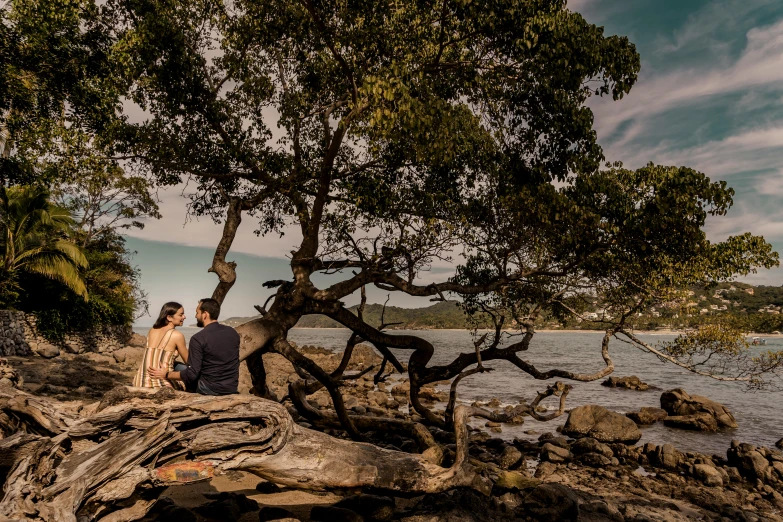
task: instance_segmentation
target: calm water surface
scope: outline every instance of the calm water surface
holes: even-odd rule
[[[671,443],[683,451],[724,454],[732,439],[770,447],[783,436],[783,391],[746,392],[742,384],[722,382],[695,375],[621,342],[613,341],[610,345],[610,354],[615,364],[614,376],[636,375],[652,387],[644,392],[602,387],[599,381],[588,383],[571,383],[574,387],[568,396],[567,409],[586,404],[597,404],[621,413],[637,410],[644,406],[659,407],[660,393],[679,386],[689,393],[706,396],[727,406],[736,417],[739,428],[712,434],[671,429],[659,424],[641,428],[643,436],[640,442]],[[527,352],[519,355],[542,371],[557,368],[591,374],[605,367],[599,351],[603,333],[581,332],[542,332],[535,335]],[[549,384],[557,380],[537,381],[506,361],[488,361],[484,366],[495,368],[491,373],[479,374],[463,379],[458,389],[460,402],[487,401],[496,396],[503,404],[517,405],[520,400],[530,401]],[[459,330],[427,330],[423,331],[396,331],[392,333],[419,335],[437,348],[430,365],[449,363],[459,353],[473,351],[472,338],[468,332]],[[289,332],[289,339],[300,345],[318,345],[338,352],[343,350],[350,333],[344,329],[294,329]],[[528,418],[522,426],[504,426],[502,438],[535,438],[541,433],[554,430],[565,422],[566,415],[545,424]],[[671,340],[674,336],[654,335],[640,335],[648,343]],[[783,350],[783,338],[768,339],[766,349]],[[558,398],[552,396],[542,404],[556,410]],[[200,329],[185,326],[182,330],[187,339]],[[401,361],[406,361],[410,351],[393,350]],[[138,332],[146,336],[147,328],[137,328]]]

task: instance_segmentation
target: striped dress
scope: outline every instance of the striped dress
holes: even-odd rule
[[[150,348],[149,343],[149,339],[141,364],[133,381],[133,387],[159,388],[166,387],[173,388],[177,390],[185,390],[185,384],[181,381],[172,381],[153,378],[149,373],[148,368],[168,368],[168,371],[173,371],[174,363],[177,354],[176,350],[164,350],[174,331],[173,329],[169,333],[156,348]]]

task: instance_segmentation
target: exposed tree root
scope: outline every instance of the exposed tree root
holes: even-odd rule
[[[20,433],[0,441],[0,471],[8,470],[0,507],[0,519],[75,522],[81,514],[97,520],[127,521],[140,519],[150,509],[162,487],[212,478],[228,470],[245,470],[276,483],[302,489],[363,488],[406,494],[441,492],[454,487],[469,487],[488,493],[491,484],[469,462],[466,423],[470,408],[455,407],[456,456],[451,467],[445,468],[431,462],[438,459],[431,451],[421,455],[387,450],[368,444],[338,439],[297,425],[282,405],[251,395],[236,395],[216,397],[132,388],[119,388],[107,394],[96,412],[83,418],[57,401],[34,397],[18,390],[0,387],[1,411],[30,432]],[[354,418],[354,422],[365,430],[382,425],[411,433],[417,427],[367,418]],[[422,445],[435,444],[420,433]]]

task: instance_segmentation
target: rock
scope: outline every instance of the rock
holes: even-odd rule
[[[656,446],[650,450],[647,454],[648,459],[652,465],[669,469],[674,470],[678,469],[679,465],[684,461],[684,455],[671,445],[667,443],[661,446]]]
[[[570,450],[570,445],[565,437],[557,436],[545,440],[545,442],[563,448]],[[538,443],[541,444],[543,443]]]
[[[188,509],[174,503],[170,498],[162,497],[156,504],[151,514],[155,515],[155,519],[165,520],[168,522],[197,522],[198,518],[195,513]]]
[[[632,390],[643,391],[649,389],[649,385],[643,382],[636,376],[629,376],[625,377],[610,377],[600,384],[604,386],[615,388],[618,387]]]
[[[525,498],[523,503],[524,511],[533,515],[536,520],[559,521],[576,521],[579,515],[578,497],[571,489],[563,485],[555,483],[544,483],[532,490]]]
[[[272,482],[266,481],[262,481],[257,484],[255,489],[260,493],[265,494],[270,494],[282,492],[282,488],[278,485]]]
[[[585,453],[576,458],[576,461],[584,465],[597,468],[603,468],[610,465],[614,464],[613,459],[602,454],[598,453],[591,453]]]
[[[635,423],[625,416],[596,405],[587,405],[575,408],[570,413],[567,421],[562,430],[562,434],[573,436],[590,436],[601,442],[615,442],[636,443],[641,437],[641,433]]]
[[[767,473],[770,467],[769,461],[762,455],[759,448],[747,443],[736,443],[736,441],[732,441],[732,445],[727,451],[727,459],[730,465],[736,467],[741,475],[751,480],[759,480],[764,481],[768,478]]]
[[[695,464],[693,468],[693,475],[700,480],[707,486],[720,487],[724,484],[722,475],[715,467],[705,464]]]
[[[541,452],[540,456],[541,460],[556,463],[562,463],[571,460],[573,456],[569,450],[546,442],[541,448]]]
[[[410,382],[406,380],[392,387],[391,394],[395,396],[409,396],[410,392]]]
[[[551,462],[543,462],[542,460],[536,468],[534,475],[534,477],[540,479],[544,479],[555,473],[557,465]]]
[[[38,345],[37,354],[42,357],[48,359],[56,357],[60,355],[60,352],[59,348],[55,346],[48,343],[42,343]]]
[[[134,364],[138,363],[138,360],[143,356],[144,350],[139,348],[133,347],[128,346],[115,351],[111,354],[114,359],[117,363],[126,363]]]
[[[660,420],[664,420],[668,415],[665,410],[660,408],[646,407],[642,407],[639,412],[630,412],[625,415],[639,425],[651,425]]]
[[[292,512],[280,507],[267,507],[262,508],[259,512],[259,516],[258,518],[259,522],[299,522],[299,520]]]
[[[357,513],[347,509],[331,506],[315,506],[311,509],[310,516],[310,520],[313,522],[334,522],[338,521],[343,522],[364,522],[364,518]]]
[[[615,506],[603,500],[588,501],[579,506],[579,522],[625,522],[625,518]]]
[[[496,422],[492,421],[488,421],[485,423],[485,427],[495,428],[497,427],[501,427],[501,423]]]
[[[511,490],[522,491],[534,488],[541,484],[540,480],[536,478],[531,478],[528,476],[516,471],[502,471],[497,474],[494,486],[501,490]]]
[[[203,495],[212,500],[194,509],[197,513],[207,518],[211,518],[221,520],[237,520],[243,513],[258,510],[259,506],[257,502],[248,498],[243,494],[231,492],[220,492],[218,493],[208,492]]]
[[[380,406],[385,407],[390,400],[388,394],[384,392],[372,391],[367,393],[368,400],[372,403],[373,401]]]
[[[366,520],[371,521],[384,522],[392,519],[394,515],[395,503],[391,497],[365,494],[360,494],[351,497],[347,497],[336,503],[333,507],[347,509],[358,514]]]
[[[419,391],[419,397],[424,400],[436,402],[437,401],[441,401],[444,399],[443,394],[436,392],[435,388],[427,387],[422,387]]]
[[[728,466],[724,468],[731,482],[735,482],[737,483],[742,482],[742,476],[737,468],[733,466]]]
[[[596,453],[610,459],[614,456],[612,449],[608,446],[591,437],[587,437],[575,441],[571,446],[571,450],[575,455],[579,455],[591,453]]]
[[[701,413],[706,413],[715,418],[719,427],[724,428],[737,428],[738,426],[734,417],[726,407],[705,397],[695,395],[691,396],[681,388],[677,388],[663,393],[660,398],[661,408],[665,410],[670,416],[686,416]]]
[[[712,415],[702,412],[697,414],[677,416],[668,416],[663,421],[665,426],[674,428],[708,432],[714,432],[718,430],[719,425],[716,419]]]
[[[146,337],[140,334],[134,332],[131,336],[127,343],[128,346],[139,348],[146,348],[147,341]]]
[[[776,442],[775,445],[777,447],[783,449],[783,438],[782,438]]]
[[[502,452],[499,458],[499,464],[501,468],[506,469],[511,469],[517,466],[520,462],[524,462],[523,459],[523,455],[518,449],[513,446],[506,446]]]

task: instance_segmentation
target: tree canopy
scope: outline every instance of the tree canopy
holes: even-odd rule
[[[235,265],[225,259],[244,214],[254,218],[261,236],[298,226],[302,239],[291,257],[292,280],[268,282],[277,291],[263,317],[241,327],[244,351],[260,394],[264,392],[262,351],[276,350],[328,388],[344,426],[357,433],[341,406],[340,380],[324,372],[287,342],[286,333],[303,314],[326,314],[355,332],[350,343],[362,339],[375,345],[395,367],[402,369],[389,347],[410,349],[411,404],[430,424],[443,425],[443,419],[418,402],[418,388],[426,383],[456,377],[472,365],[505,358],[536,379],[595,380],[613,371],[608,342],[621,335],[639,347],[696,372],[700,356],[722,347],[703,337],[659,350],[640,342],[627,327],[626,318],[657,303],[676,302],[688,286],[719,282],[778,264],[777,255],[761,237],[745,234],[716,243],[707,240],[703,224],[728,212],[734,193],[726,184],[687,167],[652,165],[632,170],[606,160],[597,141],[588,99],[596,95],[621,99],[637,81],[640,57],[627,37],[609,36],[558,0],[425,1],[421,2],[276,0],[110,0],[97,5],[82,3],[81,38],[97,30],[89,56],[95,58],[100,98],[93,111],[81,111],[86,128],[101,128],[99,151],[161,186],[194,183],[189,210],[225,224],[211,269],[220,279],[213,296],[221,301],[236,280]],[[494,317],[495,333],[447,366],[428,366],[434,347],[419,337],[388,334],[347,311],[341,300],[367,286],[434,299],[461,298],[466,313]],[[578,315],[585,299],[603,303],[605,368],[585,373],[539,369],[519,357],[534,334],[534,318],[540,314]],[[763,375],[780,367],[780,356],[768,353],[731,374],[727,365],[704,372],[763,385]],[[435,259],[451,259],[455,265],[455,276],[442,283],[421,282]],[[315,272],[342,272],[343,280],[320,289],[310,278]],[[516,327],[523,336],[503,345],[503,328]],[[720,352],[730,358],[740,353],[728,348]],[[20,5],[41,5],[32,0],[18,0]],[[560,384],[550,394],[567,390]]]

